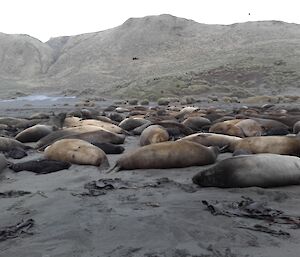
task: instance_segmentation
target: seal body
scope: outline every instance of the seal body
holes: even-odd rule
[[[25,145],[18,141],[14,139],[2,137],[0,137],[0,151],[7,152],[13,150],[17,148],[25,150],[30,148],[30,147]]]
[[[221,148],[228,146],[229,151],[235,143],[243,139],[239,137],[226,135],[213,133],[196,133],[182,138],[178,141],[184,140],[188,140],[194,142],[199,143],[206,146],[215,146]]]
[[[300,156],[300,138],[296,137],[282,136],[263,136],[261,137],[252,137],[244,138],[236,142],[232,145],[231,150],[236,151],[241,150],[246,151],[250,153],[256,154],[261,153],[271,153],[276,154],[289,155]]]
[[[153,144],[168,141],[169,139],[169,134],[166,129],[158,125],[152,125],[148,127],[141,133],[140,140],[140,145],[143,146],[151,144]]]
[[[145,119],[141,118],[137,118],[129,117],[131,118],[127,118],[120,122],[119,127],[127,131],[130,131],[145,124],[149,122]]]
[[[15,139],[23,143],[31,142],[35,142],[42,138],[42,137],[46,136],[52,132],[54,131],[53,126],[43,125],[35,125],[31,127],[26,129],[19,133],[15,136]]]
[[[68,162],[51,160],[31,160],[33,161],[29,161],[21,163],[12,164],[8,167],[16,172],[25,171],[29,171],[40,174],[45,174],[54,172],[65,169],[67,169],[72,165]]]
[[[57,141],[51,145],[46,148],[44,152],[46,159],[53,160],[69,162],[75,164],[87,165],[102,166],[108,166],[108,161],[106,155],[102,150],[95,146],[85,141],[77,139],[63,139]]]
[[[117,162],[115,167],[111,171],[127,170],[136,169],[156,169],[179,168],[193,166],[198,166],[211,164],[215,162],[217,157],[218,153],[217,149],[213,147],[207,147],[194,142],[186,141],[170,141],[144,146],[127,153],[123,154]]]
[[[107,154],[119,154],[125,151],[124,147],[117,145],[115,145],[110,143],[102,142],[104,143],[92,142],[94,141],[90,142],[92,144],[96,146],[102,150]]]
[[[229,120],[221,122],[216,123],[211,126],[209,130],[210,133],[213,133],[222,134],[240,137],[244,137],[245,136],[242,129],[236,125],[242,120],[236,119],[234,120]]]
[[[238,187],[249,187],[254,186],[267,188],[268,187],[295,185],[300,184],[300,158],[292,156],[288,156],[273,154],[259,154],[255,155],[243,155],[230,158],[221,161],[212,167],[195,175],[192,179],[194,183],[204,187],[221,187],[225,188]]]
[[[103,131],[103,129],[96,126],[82,126],[78,127],[66,128],[65,129],[54,131],[46,136],[42,138],[37,142],[36,147],[37,148],[39,148],[47,146],[52,143],[61,138],[68,136],[78,135],[84,133],[95,131]]]

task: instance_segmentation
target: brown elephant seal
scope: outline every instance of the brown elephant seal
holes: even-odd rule
[[[276,154],[289,155],[300,156],[300,138],[296,137],[284,136],[265,136],[261,137],[252,137],[244,138],[241,140],[236,142],[230,146],[230,150],[234,152],[240,150],[246,151],[246,152],[254,154],[263,153],[271,153]]]
[[[198,131],[202,129],[202,127],[211,125],[211,121],[208,119],[203,117],[197,116],[193,117],[189,117],[182,122],[182,124],[190,128],[195,131]]]
[[[83,140],[92,144],[110,143],[113,144],[123,144],[125,140],[125,135],[121,134],[116,134],[109,131],[101,130],[97,130],[95,131],[91,131],[89,132],[72,134],[55,138],[49,142],[45,142],[47,143],[40,147],[39,146],[39,150],[42,150],[49,145],[58,140],[63,139],[78,139]]]
[[[199,111],[201,109],[198,107],[188,106],[186,107],[185,107],[182,109],[180,111],[177,115],[174,116],[178,119],[179,119],[183,118],[186,114],[191,114],[191,113]]]
[[[36,143],[36,147],[37,149],[42,147],[47,146],[51,144],[59,139],[63,137],[75,135],[78,135],[84,133],[96,131],[103,131],[103,129],[96,126],[82,126],[78,127],[75,127],[67,128],[60,130],[54,131],[46,136],[42,138]]]
[[[218,154],[218,149],[214,147],[207,147],[193,142],[187,141],[170,141],[144,146],[127,153],[123,154],[116,164],[109,172],[116,172],[121,170],[144,169],[156,169],[179,168],[187,167],[192,166],[199,166],[211,164],[215,162]]]
[[[16,172],[26,171],[30,171],[39,174],[46,174],[58,171],[65,169],[67,169],[72,165],[68,162],[51,160],[31,160],[33,161],[29,161],[21,163],[14,163],[16,164],[11,163],[9,166],[10,169]]]
[[[165,128],[168,132],[170,136],[175,137],[182,135],[189,135],[194,133],[194,131],[190,128],[178,122],[174,121],[166,120],[167,121],[163,121],[157,122],[154,124],[159,125]]]
[[[46,159],[52,160],[69,162],[75,164],[86,165],[101,166],[105,168],[109,166],[108,160],[106,154],[99,148],[85,141],[77,139],[64,139],[57,141],[51,145],[46,148],[44,152]]]
[[[245,137],[247,137],[260,136],[264,134],[264,129],[262,125],[258,122],[254,120],[250,119],[245,119],[235,124],[235,126],[240,127]]]
[[[236,119],[234,120],[229,120],[221,122],[216,123],[211,126],[209,130],[210,134],[211,133],[223,134],[232,136],[243,137],[245,136],[241,128],[236,125],[237,123],[241,121],[242,120]]]
[[[214,146],[219,148],[223,148],[225,147],[229,149],[227,150],[233,150],[232,146],[237,142],[241,140],[243,138],[238,137],[220,134],[212,133],[196,133],[182,138],[177,141],[186,140],[188,140],[194,142],[199,143],[205,146]]]
[[[27,119],[11,117],[0,117],[0,124],[4,124],[8,126],[15,127],[20,127],[20,123],[21,124],[29,122]]]
[[[31,142],[35,142],[39,140],[43,137],[47,136],[49,134],[54,131],[54,127],[53,126],[43,125],[35,125],[31,127],[26,129],[19,133],[15,136],[15,139],[23,143]]]
[[[161,126],[157,125],[152,125],[143,130],[142,134],[141,132],[140,141],[140,145],[143,146],[151,144],[153,144],[168,141],[169,139],[169,134],[166,129]]]
[[[289,127],[281,122],[276,120],[269,119],[255,118],[250,118],[253,120],[257,121],[263,127],[264,131],[265,134],[269,136],[276,135],[285,135],[289,133]]]
[[[110,143],[105,142],[101,143],[95,142],[89,142],[96,146],[102,150],[107,154],[120,154],[124,152],[125,148],[121,146],[112,144]]]
[[[127,132],[118,126],[111,123],[105,122],[98,120],[90,119],[86,119],[88,120],[78,120],[77,124],[74,124],[74,127],[90,125],[91,126],[96,126],[100,128],[102,128],[111,132],[121,134],[128,134],[128,132]]]
[[[132,130],[133,135],[141,135],[141,134],[144,130],[145,129],[151,125],[152,125],[154,124],[150,121],[146,121],[148,122]]]
[[[112,112],[107,115],[109,119],[113,121],[114,123],[118,123],[122,121],[126,118],[125,114],[122,113]]]
[[[149,122],[148,120],[141,118],[134,118],[130,117],[125,119],[121,122],[120,121],[119,127],[127,131],[130,131],[145,124]]]
[[[243,187],[251,187],[253,186],[266,188],[271,187],[294,185],[300,185],[300,158],[292,156],[286,156],[274,154],[258,154],[256,155],[246,155],[229,158],[221,161],[212,167],[195,175],[192,179],[194,183],[204,187],[238,188]]]
[[[30,119],[49,119],[49,115],[45,113],[36,113],[32,114],[29,118]]]

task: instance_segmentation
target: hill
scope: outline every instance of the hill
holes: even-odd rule
[[[115,28],[103,31],[67,37],[52,38],[48,42],[44,43],[25,35],[12,35],[0,34],[0,84],[12,88],[37,88],[51,90],[61,90],[90,88],[95,89],[102,94],[119,97],[129,95],[133,97],[147,97],[153,99],[162,96],[170,96],[188,94],[218,94],[243,97],[259,94],[270,94],[293,93],[299,88],[300,68],[300,25],[274,21],[249,22],[229,25],[207,25],[169,15],[161,15],[127,19],[125,23]]]

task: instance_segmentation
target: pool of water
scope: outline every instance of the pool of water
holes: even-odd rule
[[[17,102],[22,101],[26,102],[45,101],[49,101],[54,102],[60,100],[68,100],[77,98],[74,96],[56,96],[38,95],[28,95],[30,96],[25,96],[19,97],[12,99],[4,99],[0,100],[0,102],[4,103],[9,102]]]

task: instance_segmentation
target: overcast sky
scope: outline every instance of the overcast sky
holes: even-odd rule
[[[156,15],[165,13],[194,20],[201,23],[214,24],[229,24],[239,22],[262,20],[280,20],[288,22],[292,22],[300,24],[300,0],[181,0],[183,1],[175,0],[0,0],[1,13],[0,18],[0,32],[12,34],[28,34],[41,40],[46,41],[51,37],[78,34],[103,30],[117,26],[121,24],[130,17],[141,17],[149,15]]]

